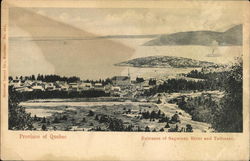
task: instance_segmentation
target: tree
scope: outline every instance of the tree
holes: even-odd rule
[[[137,131],[139,132],[144,131],[139,127],[141,126],[138,126]]]
[[[63,120],[67,120],[67,116],[65,115],[64,115],[59,119]]]
[[[162,128],[161,127],[160,132],[163,132],[165,130]]]
[[[96,119],[98,122],[99,118],[97,114],[95,117],[95,121]]]
[[[18,105],[20,101],[20,100],[18,97],[17,92],[12,88],[14,87],[9,87],[9,98],[8,103],[9,107],[8,110],[8,114],[9,118],[8,119],[9,123],[8,125],[10,130],[21,130],[32,129],[33,127],[32,122],[32,118],[30,115],[30,113],[26,113],[24,107]]]
[[[170,127],[168,122],[165,126],[165,128],[170,128]]]
[[[157,113],[157,118],[160,118],[161,116],[161,111],[159,109]]]
[[[36,121],[37,121],[37,116],[35,114],[33,120]]]
[[[94,116],[94,112],[91,110],[89,110],[88,116]]]
[[[31,80],[36,80],[35,75],[32,75],[31,78]]]
[[[180,122],[180,118],[178,114],[177,113],[173,115],[171,119],[172,122]]]
[[[150,79],[149,81],[149,85],[156,85],[156,79]]]
[[[11,76],[9,76],[9,81],[12,81],[13,79],[13,77]]]
[[[147,119],[151,118],[150,117],[150,115],[149,111],[145,112],[142,112],[142,118]]]
[[[220,132],[242,132],[243,130],[243,105],[242,101],[243,97],[243,64],[242,59],[238,59],[236,63],[231,67],[231,71],[230,72],[227,76],[227,78],[225,82],[225,94],[222,100],[221,104],[221,108],[217,109],[214,121],[212,124],[215,129]]]
[[[150,118],[152,119],[156,118],[157,115],[155,111],[151,111]]]
[[[137,83],[141,83],[145,81],[144,78],[141,78],[137,77],[136,80]]]
[[[186,127],[186,132],[193,132],[193,129],[191,125],[189,124],[187,124]]]
[[[123,121],[120,119],[113,118],[112,120],[111,118],[108,128],[109,129],[112,131],[123,131],[124,129]]]
[[[41,79],[41,75],[39,74],[38,73],[37,80],[41,80],[39,81],[43,80]]]
[[[59,120],[56,116],[53,121],[53,123],[59,123]]]
[[[161,98],[158,98],[157,103],[157,104],[161,104],[162,103],[160,99]]]
[[[46,124],[45,126],[43,123],[42,128],[42,130],[45,131],[47,130]]]
[[[42,123],[46,123],[46,118],[44,116],[41,122]]]
[[[150,132],[150,129],[147,125],[145,128],[145,132]]]

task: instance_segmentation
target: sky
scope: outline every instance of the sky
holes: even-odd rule
[[[113,75],[119,75],[124,69],[119,68],[114,69],[112,65],[135,57],[142,56],[144,52],[148,55],[160,55],[165,54],[165,49],[155,49],[146,48],[141,46],[142,40],[123,40],[115,39],[81,40],[100,36],[111,35],[136,35],[159,34],[165,34],[178,32],[204,30],[223,31],[235,25],[242,23],[241,16],[241,8],[218,7],[214,8],[161,8],[66,8],[11,8],[9,14],[10,18],[9,37],[9,61],[10,75],[17,76],[15,75],[46,74],[57,74],[69,76],[75,75],[84,78],[97,79],[100,77],[109,77]],[[192,48],[189,53],[191,53],[198,49]],[[171,52],[176,51],[172,47]],[[198,57],[194,55],[190,57]],[[160,53],[154,51],[161,51]],[[148,41],[147,39],[142,41]]]
[[[105,35],[119,35],[123,34],[127,35],[132,34],[157,34],[178,32],[196,30],[210,30],[223,31],[230,27],[241,23],[241,8],[226,8],[218,6],[215,8],[183,8],[145,8],[77,8],[29,8],[28,10],[33,14],[38,14],[73,26],[96,34]],[[12,31],[10,36],[20,35],[19,31]]]

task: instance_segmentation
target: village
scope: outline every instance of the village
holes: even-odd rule
[[[161,80],[156,80],[156,78],[153,78],[145,79],[141,77],[137,77],[135,80],[131,80],[131,79],[129,72],[127,76],[115,76],[110,79],[107,80],[109,81],[92,81],[92,82],[84,80],[77,80],[72,82],[64,81],[51,81],[51,82],[34,79],[33,80],[27,79],[22,78],[24,77],[16,77],[16,79],[10,79],[9,82],[9,86],[13,87],[17,92],[22,92],[45,91],[60,91],[72,92],[95,91],[99,91],[104,92],[108,94],[110,94],[110,96],[123,97],[129,97],[137,95],[143,95],[145,91],[149,91],[150,89],[155,87],[155,86],[163,83],[165,81]]]
[[[224,93],[218,90],[216,81],[212,87],[208,80],[196,76],[202,75],[197,70],[193,70],[189,73],[185,74],[176,74],[175,77],[169,77],[165,79],[149,77],[131,77],[129,70],[127,76],[116,76],[102,80],[82,80],[78,77],[63,77],[56,75],[33,75],[31,76],[9,77],[9,81],[10,91],[14,90],[21,101],[20,105],[24,107],[27,112],[31,114],[33,120],[32,130],[52,130],[75,131],[157,131],[180,132],[204,132],[213,131],[209,122],[210,117],[204,117],[202,112],[206,112],[206,109],[193,108],[193,105],[202,100],[202,102],[213,102],[219,100]]]

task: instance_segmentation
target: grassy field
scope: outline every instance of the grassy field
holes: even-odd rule
[[[133,126],[132,130],[135,131],[139,129],[144,130],[147,125],[151,130],[155,129],[157,131],[165,127],[166,123],[159,123],[159,119],[145,119],[141,118],[141,113],[147,111],[150,113],[153,111],[158,112],[159,110],[158,106],[148,103],[137,103],[131,102],[133,103],[108,103],[111,105],[98,105],[79,107],[81,106],[67,106],[61,107],[63,106],[49,107],[39,107],[45,110],[49,110],[48,113],[51,113],[51,115],[36,116],[36,119],[34,119],[34,127],[38,130],[42,130],[42,126],[45,125],[48,130],[62,130],[85,131],[110,131],[109,126],[110,123],[113,119],[118,120],[122,120],[124,128],[129,126]],[[103,121],[100,121],[102,117]]]
[[[78,100],[58,99],[38,100],[34,100],[26,102],[22,102],[21,105],[25,107],[27,112],[30,112],[33,119],[34,130],[47,130],[70,131],[158,131],[156,132],[163,131],[182,131],[183,127],[185,129],[187,125],[191,125],[193,132],[208,132],[210,128],[209,124],[196,121],[193,121],[190,115],[173,103],[167,101],[184,94],[178,93],[174,93],[172,94],[167,94],[159,96],[153,96],[152,98],[148,98],[149,102],[134,102],[122,100],[118,101],[118,100],[109,99],[108,101],[104,101],[104,97],[97,100]],[[193,96],[195,97],[201,94],[201,93],[186,93],[185,95]],[[177,114],[180,121],[171,121],[172,117]],[[159,97],[161,99],[161,103],[157,104],[156,102]],[[146,112],[150,114],[149,117],[145,117]],[[111,127],[116,125],[117,128]],[[151,116],[153,112],[155,116]]]

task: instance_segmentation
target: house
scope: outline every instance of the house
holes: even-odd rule
[[[34,83],[30,80],[25,80],[22,84],[22,86],[26,87],[25,86],[29,87]]]
[[[57,91],[61,91],[62,89],[61,88],[61,84],[59,82],[55,82],[54,85],[54,90]]]
[[[60,91],[68,91],[69,89],[69,84],[68,86],[67,82],[63,81],[57,81],[54,83],[55,89],[55,90]]]
[[[30,92],[34,90],[29,86],[22,86],[20,87],[15,88],[16,91],[21,92]]]
[[[51,91],[55,90],[55,87],[53,83],[46,83],[45,82],[44,87],[47,91]]]
[[[114,86],[110,89],[115,92],[120,92],[121,90],[121,88],[117,86]]]
[[[11,81],[10,81],[9,85],[14,87],[15,88],[21,87],[21,83],[22,85],[21,80],[13,80]]]
[[[113,86],[110,84],[106,84],[108,85],[105,85],[104,89],[106,93],[110,93]]]
[[[149,90],[150,88],[150,86],[148,85],[144,85],[143,88],[145,90]]]
[[[111,80],[113,85],[116,86],[122,87],[126,87],[131,85],[131,81],[129,76],[114,76]]]
[[[69,83],[69,91],[79,91],[79,87],[78,83]]]
[[[33,91],[44,91],[45,90],[43,85],[39,83],[33,83],[31,87]]]
[[[84,91],[92,89],[93,87],[91,83],[80,83],[79,85],[79,89]]]
[[[66,84],[60,84],[61,91],[68,91],[69,89],[69,85],[65,83]]]
[[[94,86],[94,90],[103,91],[104,91],[104,85],[103,87],[102,83],[95,83]]]

